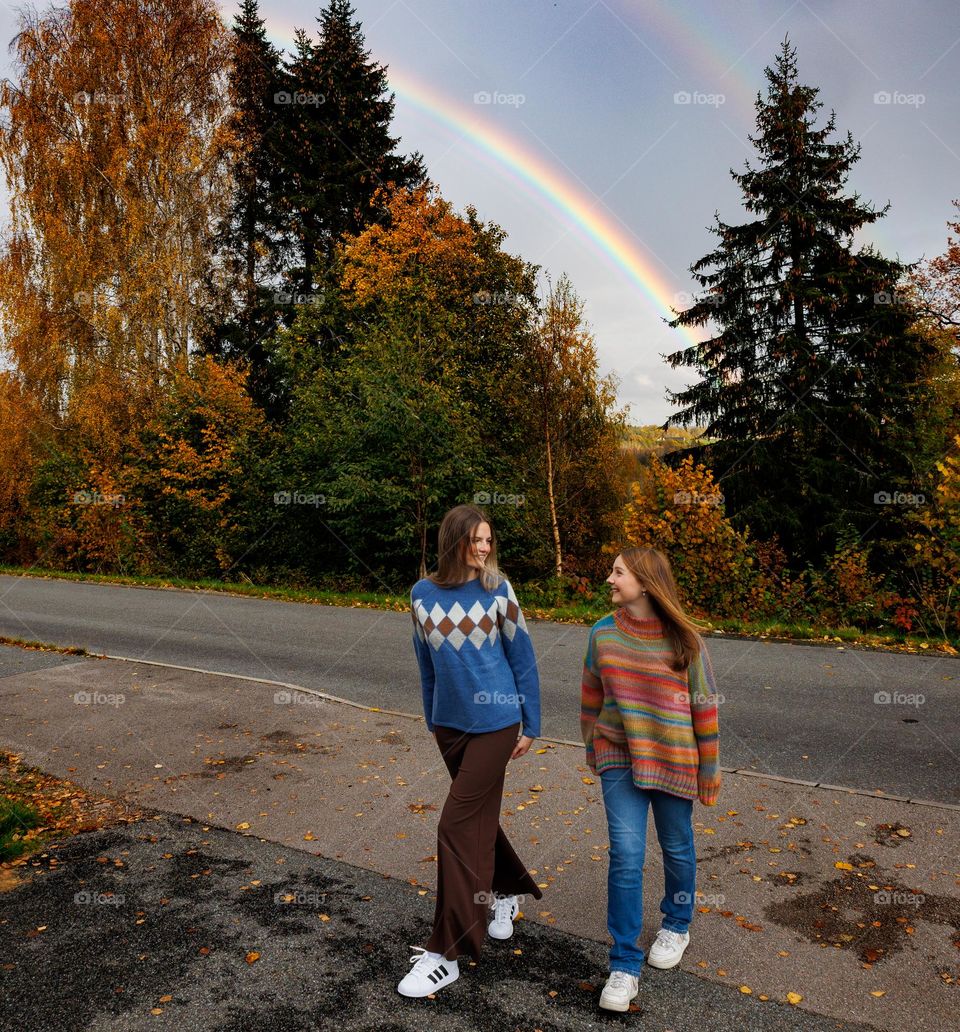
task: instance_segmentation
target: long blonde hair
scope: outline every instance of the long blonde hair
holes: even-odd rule
[[[667,639],[671,642],[675,655],[674,670],[686,670],[700,652],[701,642],[698,631],[703,629],[685,613],[679,598],[669,561],[660,551],[654,548],[629,547],[620,552],[623,563],[633,576],[644,585],[654,611],[664,624]]]
[[[467,564],[466,555],[472,544],[472,537],[477,527],[484,522],[491,527],[491,549],[483,568],[479,573],[482,586],[489,591],[494,590],[503,580],[497,561],[497,545],[495,531],[487,514],[475,504],[461,504],[448,511],[441,523],[438,534],[438,563],[436,572],[429,575],[431,581],[441,587],[457,587],[471,579],[474,568]]]

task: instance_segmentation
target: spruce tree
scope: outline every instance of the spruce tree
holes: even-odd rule
[[[291,99],[282,107],[284,165],[287,171],[286,208],[298,261],[290,273],[298,294],[310,295],[323,286],[334,249],[344,234],[356,235],[383,215],[392,189],[419,185],[426,176],[419,153],[407,158],[394,153],[399,140],[389,134],[394,110],[394,95],[388,91],[386,68],[370,58],[360,24],[348,0],[331,0],[320,16],[317,43],[298,32],[295,53],[286,67],[286,92]]]
[[[218,230],[214,244],[220,263],[219,308],[203,340],[203,350],[221,357],[241,360],[249,370],[248,390],[270,417],[279,418],[283,409],[282,390],[272,367],[267,342],[279,324],[281,272],[284,261],[283,213],[279,202],[284,173],[278,162],[278,109],[275,98],[282,87],[279,51],[269,42],[256,0],[243,0],[233,27],[233,57],[229,79],[231,106],[233,197],[228,215]]]
[[[763,539],[777,534],[797,566],[820,559],[851,538],[896,538],[906,510],[883,502],[918,483],[928,460],[913,444],[910,429],[928,405],[927,376],[933,356],[929,340],[912,330],[916,312],[896,288],[906,267],[869,247],[854,251],[853,234],[886,214],[843,190],[861,149],[849,133],[837,140],[833,111],[823,128],[815,128],[819,89],[799,84],[795,49],[785,39],[772,69],[767,67],[767,98],[757,97],[757,135],[749,138],[760,156],[757,165],[731,174],[743,192],[745,209],[755,218],[738,226],[716,220],[717,247],[689,269],[702,289],[692,306],[668,323],[673,327],[714,325],[712,338],[664,357],[675,367],[696,367],[703,379],[669,397],[682,407],[667,424],[706,423],[705,437],[717,440],[696,450],[711,466],[735,521]]]

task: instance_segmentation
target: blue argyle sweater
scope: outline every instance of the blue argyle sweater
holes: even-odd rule
[[[540,733],[539,678],[535,655],[522,613],[510,583],[505,579],[491,592],[483,587],[479,577],[452,588],[441,588],[428,579],[419,580],[411,589],[411,605],[414,628],[413,643],[419,666],[425,718],[428,730],[432,733],[436,724],[472,733],[496,731],[521,721],[523,735],[538,737]]]

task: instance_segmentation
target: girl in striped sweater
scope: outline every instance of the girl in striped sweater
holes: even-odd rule
[[[716,804],[719,788],[717,695],[713,672],[703,639],[681,606],[668,560],[654,548],[628,548],[616,557],[609,580],[616,611],[595,623],[589,636],[581,685],[581,728],[588,766],[600,776],[609,831],[608,927],[613,943],[610,953],[610,974],[600,998],[600,1007],[625,1012],[636,995],[644,953],[637,943],[643,918],[642,887],[648,808],[652,810],[664,864],[665,893],[661,903],[662,925],[646,959],[654,968],[674,968],[688,944],[695,894],[696,862],[692,821],[693,798],[710,807]]]

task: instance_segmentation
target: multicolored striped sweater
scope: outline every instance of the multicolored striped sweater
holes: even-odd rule
[[[712,666],[702,639],[700,653],[685,672],[670,668],[673,652],[659,618],[639,619],[622,608],[598,621],[591,630],[584,663],[581,690],[581,730],[589,766],[596,772],[615,767],[632,767],[634,783],[640,788],[657,789],[710,806],[716,804],[720,785],[717,694]]]

